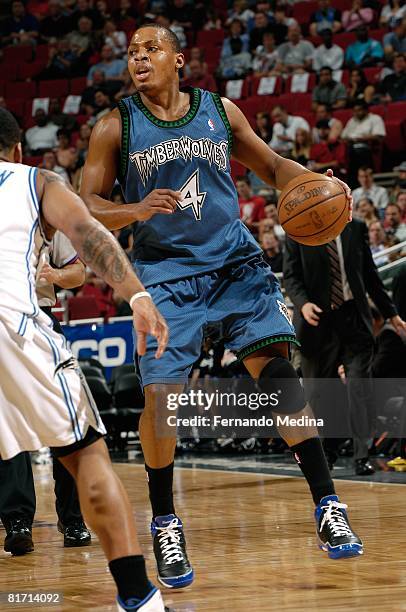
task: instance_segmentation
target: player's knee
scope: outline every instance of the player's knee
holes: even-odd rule
[[[269,395],[273,394],[278,400],[278,404],[274,407],[274,412],[282,414],[294,414],[302,410],[306,404],[304,393],[297,374],[291,363],[285,358],[278,356],[268,362],[262,370],[258,380],[258,384],[261,390]]]

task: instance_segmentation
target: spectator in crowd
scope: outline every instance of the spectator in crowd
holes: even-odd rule
[[[193,5],[185,2],[185,0],[172,0],[168,7],[167,12],[170,21],[175,23],[185,29],[188,29],[192,28],[193,22]]]
[[[359,27],[365,25],[367,26],[373,22],[374,16],[374,12],[372,8],[368,7],[363,7],[363,3],[362,0],[353,0],[351,9],[344,11],[342,17],[342,26],[345,31],[348,32],[355,30]]]
[[[57,164],[62,168],[68,171],[69,173],[75,170],[77,162],[78,156],[76,148],[71,146],[70,141],[70,135],[68,131],[64,129],[59,129],[57,133],[58,144],[55,150],[56,160]]]
[[[249,8],[246,0],[235,0],[232,7],[229,11],[228,17],[226,23],[227,26],[229,26],[233,20],[239,20],[247,27],[250,20],[254,18],[255,13]]]
[[[406,57],[404,53],[396,53],[393,59],[393,73],[387,75],[381,82],[378,87],[378,91],[382,96],[382,101],[388,103],[406,100]]]
[[[97,13],[97,19],[101,22],[103,23],[108,20],[112,19],[112,14],[106,0],[97,0],[95,9]]]
[[[331,6],[330,0],[319,0],[319,9],[312,14],[310,18],[310,24],[309,31],[311,36],[316,36],[322,31],[328,28],[334,33],[336,33],[341,30],[341,15],[340,11]]]
[[[92,127],[97,121],[110,112],[112,104],[109,94],[100,89],[95,92],[95,109],[91,118],[88,122]]]
[[[403,0],[388,0],[390,1],[383,6],[380,16],[380,25],[383,27],[388,27],[393,28],[398,20],[402,20],[406,15],[406,6]]]
[[[37,79],[40,80],[64,78],[68,78],[71,74],[72,67],[78,59],[78,55],[71,49],[68,39],[63,38],[54,45],[49,45],[48,50],[48,61],[46,67],[37,75]]]
[[[319,72],[323,67],[328,66],[334,71],[342,68],[344,59],[344,52],[342,48],[335,44],[333,44],[332,29],[325,29],[320,32],[323,43],[315,49],[313,57],[313,71]]]
[[[353,68],[350,72],[349,82],[347,88],[347,103],[352,106],[358,100],[365,100],[368,104],[371,103],[375,90],[373,86],[368,83],[363,70],[358,68]]]
[[[69,33],[71,24],[70,17],[64,14],[62,0],[49,0],[47,16],[40,22],[39,30],[41,41],[48,43],[53,40],[59,40]]]
[[[274,35],[276,47],[287,41],[288,28],[291,26],[297,26],[298,24],[296,20],[291,17],[287,17],[286,12],[286,6],[282,4],[275,6],[274,18],[273,21],[269,26],[270,30]]]
[[[316,122],[323,120],[327,120],[330,130],[328,139],[330,143],[334,143],[340,138],[343,128],[343,124],[339,119],[332,117],[332,110],[328,105],[324,104],[318,104],[316,108],[315,115]],[[316,126],[312,133],[314,143],[320,142],[319,133]]]
[[[311,69],[312,59],[314,51],[314,46],[308,41],[302,39],[301,34],[301,30],[299,25],[289,26],[288,33],[288,42],[284,43],[278,47],[279,58],[280,62],[280,71],[290,73],[297,72],[303,72]]]
[[[67,37],[71,48],[79,57],[83,65],[81,72],[80,70],[81,75],[85,73],[87,66],[87,62],[94,47],[96,42],[95,35],[93,31],[93,25],[92,20],[85,16],[84,16],[79,19],[77,29],[70,32]]]
[[[274,123],[272,140],[269,144],[272,149],[276,152],[286,156],[290,155],[296,138],[296,131],[301,128],[306,131],[311,131],[308,123],[303,117],[289,115],[286,109],[280,105],[276,105],[272,111],[272,118]]]
[[[359,168],[357,178],[360,186],[352,191],[354,208],[357,209],[359,202],[363,199],[370,199],[378,210],[380,218],[383,218],[384,211],[388,204],[389,200],[388,192],[384,187],[377,185],[374,181],[372,168],[368,166],[363,166]]]
[[[47,170],[52,171],[62,177],[65,181],[69,182],[69,177],[65,169],[57,164],[56,154],[52,151],[48,151],[44,153],[42,161],[40,167]]]
[[[229,37],[225,38],[223,42],[221,53],[221,61],[225,60],[232,56],[233,54],[232,42],[238,41],[241,43],[240,52],[249,52],[249,38],[248,34],[244,33],[244,27],[241,21],[237,19],[233,19],[229,27]]]
[[[271,267],[273,272],[282,272],[283,266],[283,255],[280,243],[274,232],[267,232],[262,235],[261,242],[261,246],[263,250],[263,258]]]
[[[114,54],[111,46],[104,44],[101,50],[101,61],[90,68],[87,78],[88,85],[91,85],[93,75],[96,70],[101,70],[105,73],[106,80],[113,80],[124,81],[125,73],[127,66],[126,62],[121,59],[114,59]]]
[[[200,61],[204,69],[204,73],[208,73],[208,66],[204,59],[204,51],[198,47],[191,47],[189,57],[189,62],[184,65],[183,70],[183,74],[185,79],[190,78],[190,71],[189,64],[192,60],[196,60]]]
[[[39,24],[37,19],[32,15],[26,11],[24,4],[21,0],[14,0],[11,5],[11,16],[5,20],[2,29],[2,44],[35,44],[38,38],[39,30]]]
[[[318,135],[317,143],[312,145],[310,153],[310,161],[307,166],[311,170],[317,172],[323,172],[330,168],[334,169],[334,174],[339,176],[345,173],[347,157],[345,144],[341,141],[337,139],[332,140],[330,135],[332,130],[329,119],[321,119],[316,124],[316,128]]]
[[[323,66],[320,71],[318,84],[316,86],[313,90],[312,96],[313,106],[313,110],[317,109],[318,104],[325,104],[331,108],[336,109],[345,107],[347,94],[345,87],[342,83],[339,83],[333,79],[331,66]]]
[[[132,6],[131,0],[120,0],[119,7],[114,11],[113,16],[115,22],[120,30],[128,31],[136,27],[137,12]]]
[[[63,128],[70,132],[76,127],[76,117],[63,112],[61,107],[61,103],[59,98],[51,98],[49,102],[48,112],[48,116],[49,120],[60,128]]]
[[[207,31],[208,30],[217,30],[222,29],[222,22],[220,17],[216,12],[214,9],[209,8],[206,12],[206,21],[202,29]]]
[[[91,134],[92,128],[88,123],[85,123],[80,126],[79,133],[79,137],[76,142],[76,148],[78,159],[77,165],[79,169],[83,166],[86,159],[89,146],[89,142]]]
[[[93,73],[88,85],[84,90],[82,94],[81,103],[81,107],[85,114],[92,114],[95,108],[95,104],[94,97],[96,92],[100,89],[107,91],[108,89],[104,71],[100,69],[96,69]]]
[[[348,143],[349,151],[349,163],[352,181],[359,167],[365,165],[372,166],[372,147],[381,144],[386,134],[386,129],[383,119],[379,115],[369,112],[368,106],[366,102],[360,100],[355,102],[353,109],[353,116],[347,123],[342,133],[342,138]]]
[[[393,171],[398,173],[395,179],[395,183],[392,192],[392,196],[396,199],[398,192],[406,190],[406,161],[403,161],[399,166],[394,168]]]
[[[386,34],[383,39],[384,51],[387,58],[391,57],[393,53],[406,53],[406,16],[402,20],[398,20],[392,32]]]
[[[278,52],[275,47],[274,35],[270,32],[264,32],[262,40],[262,44],[256,48],[252,66],[255,76],[259,77],[266,76],[270,76],[276,73],[275,69],[279,58]]]
[[[217,86],[215,81],[212,75],[205,72],[203,63],[199,60],[195,59],[189,62],[190,77],[182,83],[186,86],[196,87],[215,92],[217,91]]]
[[[398,191],[395,202],[399,207],[401,212],[401,216],[402,222],[406,222],[406,190]]]
[[[249,34],[249,49],[251,53],[254,52],[257,47],[262,44],[263,40],[263,35],[269,31],[270,20],[265,12],[261,11],[256,11],[254,19],[254,26]]]
[[[47,115],[43,109],[37,109],[34,115],[35,126],[28,129],[25,134],[25,139],[29,154],[34,155],[39,155],[57,146],[57,132],[59,128],[57,125],[49,121]]]
[[[398,267],[398,270],[393,277],[392,286],[393,299],[396,307],[399,313],[402,318],[406,316],[406,264],[404,263]]]
[[[166,13],[161,13],[155,18],[155,22],[160,25],[171,30],[173,32],[174,32],[179,40],[181,48],[185,48],[187,45],[187,40],[184,26],[176,21],[171,21]]]
[[[77,0],[76,6],[75,10],[71,13],[71,29],[77,29],[79,22],[82,17],[85,17],[91,20],[95,30],[100,30],[103,26],[103,22],[100,17],[100,16],[94,8],[93,9],[89,0]]]
[[[262,140],[268,144],[272,138],[273,127],[271,118],[268,112],[261,111],[261,112],[256,113],[255,121],[256,123],[255,132]]]
[[[399,205],[396,203],[389,203],[385,210],[384,224],[385,230],[387,234],[394,237],[400,242],[406,241],[406,223],[402,222],[401,210]]]
[[[127,53],[127,46],[128,48],[126,32],[122,31],[118,31],[116,25],[112,19],[105,21],[103,29],[104,43],[112,48],[113,52],[113,56],[116,58],[123,58]]]
[[[298,128],[296,131],[296,135],[291,154],[291,158],[306,167],[310,159],[310,154],[312,143],[311,132],[302,128]]]
[[[380,221],[376,220],[369,224],[368,229],[370,248],[373,255],[375,255],[383,251],[387,248],[386,241],[386,235],[383,227]],[[377,266],[381,266],[389,263],[389,258],[387,255],[383,255],[379,257],[374,257],[374,261]]]
[[[119,101],[122,98],[130,96],[136,93],[136,89],[130,74],[129,74],[128,69],[125,75],[123,84],[120,89],[114,96],[115,101]]]
[[[265,214],[264,210],[265,206],[265,199],[259,196],[254,195],[249,178],[245,176],[238,176],[236,179],[236,186],[238,195],[240,210],[240,216],[242,220],[251,232],[255,235],[258,233],[258,226],[260,221],[264,218]]]
[[[276,203],[272,202],[266,204],[264,211],[264,217],[259,223],[259,239],[261,240],[264,233],[273,232],[279,240],[280,242],[284,242],[285,238],[285,233],[282,227],[279,222]]]
[[[354,214],[365,222],[368,227],[372,222],[379,221],[378,211],[374,204],[372,199],[364,197],[359,200],[356,210]]]
[[[225,79],[235,79],[244,77],[250,70],[252,66],[252,59],[250,54],[248,51],[244,51],[243,40],[239,37],[234,37],[230,39],[231,55],[227,55],[221,58],[218,70],[219,77]]]
[[[369,37],[368,28],[364,26],[357,27],[356,34],[357,40],[346,48],[345,58],[346,64],[350,69],[354,67],[365,67],[374,66],[383,61],[384,53],[382,46],[380,42]]]

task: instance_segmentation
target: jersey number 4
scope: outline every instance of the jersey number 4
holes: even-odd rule
[[[182,196],[182,200],[176,205],[182,210],[189,208],[191,208],[194,214],[196,220],[201,220],[201,211],[207,192],[200,192],[199,185],[199,169],[197,169],[187,180],[179,190]]]

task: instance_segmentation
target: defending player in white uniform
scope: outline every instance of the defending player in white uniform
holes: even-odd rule
[[[44,240],[51,240],[50,228],[60,229],[68,237],[84,262],[131,303],[134,315],[134,325],[139,339],[137,349],[142,355],[145,351],[146,337],[151,332],[158,340],[157,359],[163,354],[167,341],[167,326],[135,275],[124,253],[110,233],[91,217],[81,199],[54,173],[21,165],[20,131],[14,117],[4,109],[0,109],[0,241],[0,456],[7,460],[23,450],[34,450],[50,445],[77,482],[81,506],[85,519],[98,535],[118,590],[117,605],[119,610],[125,609],[129,600],[133,609],[142,612],[164,612],[164,605],[159,591],[148,581],[144,559],[140,550],[130,504],[124,488],[112,469],[105,444],[101,436],[105,430],[93,402],[83,388],[71,354],[61,337],[52,330],[50,318],[40,311],[35,291],[35,280],[38,255],[35,249],[35,237],[40,231]]]

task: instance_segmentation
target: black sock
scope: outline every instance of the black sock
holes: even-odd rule
[[[335,490],[321,442],[320,438],[312,438],[304,441],[291,447],[290,448],[308,483],[313,497],[314,503],[317,505],[323,497],[335,494]]]
[[[153,517],[171,514],[175,514],[173,499],[173,478],[174,462],[163,468],[154,469],[145,464],[145,468],[148,476],[148,480],[149,492],[152,509]]]
[[[109,563],[109,569],[116,583],[119,596],[124,602],[130,598],[134,598],[142,600],[151,592],[153,586],[149,581],[146,572],[145,561],[143,555],[133,555],[115,559]]]

